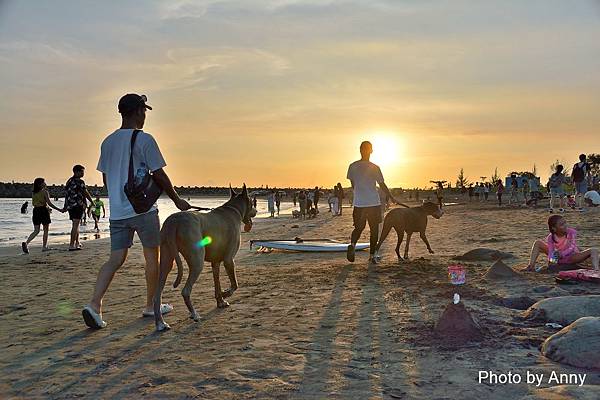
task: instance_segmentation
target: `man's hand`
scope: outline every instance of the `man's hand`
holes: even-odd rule
[[[184,211],[189,210],[191,207],[189,203],[185,200],[181,198],[178,198],[174,203],[179,210]]]

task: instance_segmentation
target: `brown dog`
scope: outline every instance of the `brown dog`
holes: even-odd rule
[[[407,233],[407,240],[404,254],[404,258],[408,258],[409,245],[411,237],[414,232],[419,232],[421,238],[426,245],[430,254],[434,253],[425,234],[427,223],[427,216],[430,215],[437,219],[441,218],[443,212],[437,203],[430,202],[425,202],[421,206],[409,208],[397,208],[390,211],[384,218],[382,234],[376,247],[377,252],[393,227],[396,230],[398,237],[397,245],[395,251],[399,260],[403,260],[399,251],[405,232]]]
[[[170,215],[165,221],[161,230],[160,261],[160,270],[159,279],[154,298],[154,313],[157,332],[171,328],[163,319],[160,311],[161,297],[167,277],[173,266],[173,261],[177,261],[178,273],[173,286],[177,287],[181,281],[183,268],[179,253],[180,251],[186,260],[189,268],[189,274],[181,294],[190,313],[190,318],[198,321],[199,317],[192,304],[190,297],[192,287],[201,273],[205,261],[211,262],[217,307],[222,308],[230,306],[224,298],[231,296],[238,286],[235,270],[234,258],[239,249],[241,225],[244,222],[244,231],[249,231],[252,226],[251,218],[256,215],[256,211],[253,207],[244,184],[242,192],[238,194],[230,188],[231,199],[221,206],[205,214],[194,212],[180,212]],[[219,277],[219,269],[222,261],[230,281],[230,287],[222,292]]]

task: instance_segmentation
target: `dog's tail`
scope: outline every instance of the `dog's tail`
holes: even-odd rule
[[[178,251],[176,247],[175,248],[175,259],[177,266],[178,270],[177,272],[177,276],[173,284],[174,289],[175,287],[176,289],[181,282],[183,273],[183,266],[181,258]]]
[[[176,228],[175,224],[169,224],[167,219],[163,225],[163,229],[161,231],[161,253],[167,251],[172,254],[177,264],[177,276],[173,284],[173,287],[176,288],[181,282],[183,274],[183,266],[182,262],[177,245],[176,240],[177,235]]]

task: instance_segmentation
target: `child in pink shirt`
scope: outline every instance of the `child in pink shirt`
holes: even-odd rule
[[[533,244],[529,263],[526,269],[531,271],[535,270],[535,264],[540,252],[545,253],[550,261],[556,249],[558,252],[558,264],[574,264],[579,263],[591,257],[593,269],[599,270],[599,254],[597,249],[593,248],[582,251],[576,246],[576,239],[577,231],[567,226],[565,219],[559,215],[552,215],[548,220],[548,225],[550,233],[545,240],[536,240]]]

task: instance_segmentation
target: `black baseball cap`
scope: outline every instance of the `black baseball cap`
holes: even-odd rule
[[[142,106],[152,111],[152,107],[146,104],[147,99],[146,95],[141,95],[130,93],[121,97],[118,104],[118,109],[119,113],[124,114],[122,113],[128,114],[133,112],[137,110]]]

